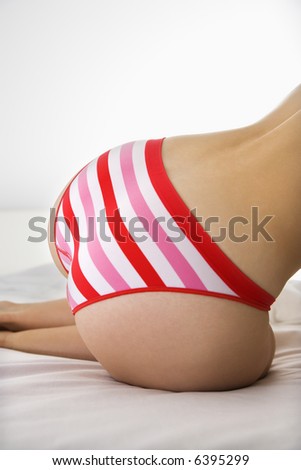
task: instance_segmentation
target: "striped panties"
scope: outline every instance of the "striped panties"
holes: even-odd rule
[[[228,258],[203,228],[193,213],[189,210],[169,179],[162,161],[162,144],[164,139],[131,142],[114,148],[87,164],[73,179],[64,192],[56,212],[55,227],[55,242],[58,255],[63,267],[68,273],[67,298],[73,313],[87,305],[115,296],[148,291],[163,291],[188,293],[219,297],[241,302],[262,310],[268,310],[275,299],[248,277]]]

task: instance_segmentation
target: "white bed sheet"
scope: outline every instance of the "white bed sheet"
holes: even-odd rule
[[[301,281],[290,280],[273,308],[271,314],[272,325],[276,335],[277,351],[271,371],[267,377],[248,388],[225,392],[187,392],[179,393],[145,389],[120,383],[111,378],[98,363],[30,354],[0,349],[0,449],[242,449],[301,449]],[[53,265],[47,265],[0,278],[0,299],[25,301],[53,299],[64,295],[65,281]]]

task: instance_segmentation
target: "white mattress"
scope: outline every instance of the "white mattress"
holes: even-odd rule
[[[301,280],[290,280],[272,310],[271,319],[277,342],[276,356],[270,374],[251,387],[227,392],[172,392],[152,390],[122,384],[112,379],[98,363],[30,354],[0,349],[0,449],[263,449],[301,449]],[[46,265],[19,273],[0,277],[0,299],[21,301],[53,299],[64,295],[65,281],[53,265]]]

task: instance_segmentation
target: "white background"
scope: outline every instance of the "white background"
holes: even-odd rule
[[[47,208],[51,206],[64,185],[83,165],[113,146],[138,138],[158,138],[171,135],[197,133],[242,126],[255,120],[271,110],[300,81],[301,1],[295,0],[0,0],[0,156],[1,160],[0,183],[0,208]]]
[[[29,243],[28,219],[35,215],[47,216],[58,194],[73,175],[86,163],[112,147],[131,140],[207,132],[244,126],[259,119],[277,105],[300,81],[301,3],[297,0],[0,0],[0,274],[50,261],[47,243]]]

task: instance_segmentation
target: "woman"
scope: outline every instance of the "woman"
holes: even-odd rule
[[[255,124],[243,128],[217,133],[175,137],[127,144],[111,150],[86,166],[62,192],[55,205],[58,218],[49,226],[51,254],[58,268],[68,279],[67,300],[22,304],[0,302],[0,346],[23,351],[97,361],[117,380],[138,386],[175,391],[226,390],[249,386],[268,373],[275,352],[275,339],[269,323],[268,310],[288,279],[301,267],[300,128],[301,87],[299,85],[277,109]]]

